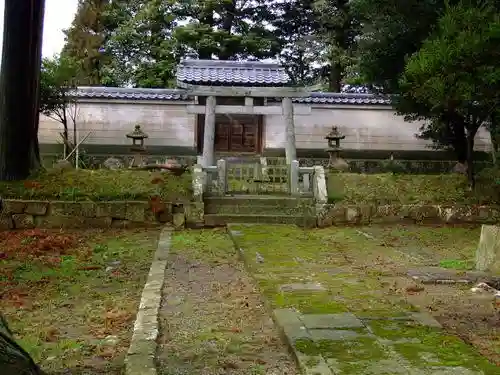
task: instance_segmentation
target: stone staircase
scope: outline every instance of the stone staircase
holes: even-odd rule
[[[204,207],[205,213],[204,217],[206,226],[223,226],[229,223],[259,223],[282,224],[294,224],[304,227],[315,227],[316,223],[315,208],[313,198],[299,198],[287,196],[269,196],[265,195],[259,196],[241,195],[239,196],[211,197],[205,197],[204,202]]]

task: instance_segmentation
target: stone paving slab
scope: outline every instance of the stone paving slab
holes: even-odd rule
[[[327,290],[320,284],[318,283],[294,283],[292,284],[287,284],[280,286],[280,291],[283,292],[323,292]]]
[[[484,367],[484,362],[479,366],[482,357],[456,337],[447,336],[440,328],[439,323],[427,313],[408,313],[405,318],[391,319],[379,319],[373,318],[361,319],[350,313],[330,314],[302,314],[294,309],[279,309],[274,311],[274,318],[303,373],[309,375],[442,375],[446,374],[467,375],[493,375],[500,372],[489,372],[480,370]]]
[[[353,328],[363,328],[365,327],[364,323],[353,314],[351,313],[340,313],[338,314],[311,314],[303,315],[301,319],[305,327],[309,329],[330,329]]]

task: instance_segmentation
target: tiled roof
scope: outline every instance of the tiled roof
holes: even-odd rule
[[[228,85],[251,86],[282,86],[288,84],[290,80],[283,67],[278,64],[258,62],[223,61],[219,60],[204,60],[188,59],[180,62],[177,68],[177,81],[180,83],[206,85]]]
[[[371,94],[342,93],[331,93],[313,92],[309,97],[294,98],[293,101],[297,103],[320,104],[340,104],[363,105],[390,105],[391,101],[390,97],[386,96]]]
[[[140,88],[125,88],[103,87],[77,87],[79,88],[72,93],[77,98],[91,98],[114,99],[146,100],[190,100],[189,96],[182,90],[174,89],[162,89]]]
[[[173,101],[191,101],[194,99],[189,96],[185,90],[179,89],[156,89],[134,88],[91,87],[80,87],[72,93],[77,98],[101,99],[144,100]],[[315,104],[333,104],[356,105],[391,105],[390,97],[372,94],[338,93],[311,92],[310,96],[297,98],[293,98],[294,103]]]

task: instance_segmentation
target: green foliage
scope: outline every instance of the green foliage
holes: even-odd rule
[[[107,31],[109,35],[105,45],[106,51],[113,60],[107,65],[110,81],[117,82],[120,86],[129,84],[140,87],[170,87],[174,86],[175,65],[179,58],[175,50],[175,44],[172,38],[172,31],[176,24],[174,10],[174,6],[171,1],[151,0],[145,2],[133,1],[124,1],[112,2],[104,14]]]
[[[76,75],[78,71],[78,64],[73,60],[65,56],[55,56],[52,58],[43,58],[40,76],[40,112],[47,116],[52,117],[63,124],[68,118],[68,106],[74,102],[69,94],[72,89],[76,88]]]
[[[79,0],[79,3],[76,15],[69,29],[65,31],[66,37],[66,42],[61,55],[71,58],[77,62],[79,66],[79,70],[77,76],[77,82],[79,86],[90,85],[98,85],[104,83],[113,84],[107,76],[103,73],[103,68],[110,62],[110,57],[103,53],[102,49],[107,37],[103,16],[105,8],[110,2],[107,0]]]
[[[340,92],[342,82],[349,68],[355,64],[354,53],[357,47],[357,39],[360,29],[359,19],[353,10],[350,0],[316,0],[313,5],[317,22],[319,26],[317,36],[319,41],[323,43],[325,47],[321,55],[322,60],[326,63],[323,71],[323,75],[328,78],[328,91],[335,92]]]
[[[399,78],[404,70],[407,56],[419,50],[423,42],[432,32],[439,18],[444,13],[446,0],[354,0],[352,4],[353,12],[363,25],[358,50],[360,61],[359,65],[361,74],[364,78],[366,83],[375,85],[389,92],[397,92]]]
[[[319,40],[318,33],[320,25],[317,19],[317,15],[314,8],[314,0],[294,0],[276,4],[276,11],[282,14],[273,21],[273,25],[276,29],[274,33],[280,41],[280,46],[281,50],[279,56],[280,62],[286,69],[293,83],[297,85],[311,85],[317,83],[321,78],[321,69],[313,65],[322,62],[322,54],[325,48],[324,42]]]
[[[170,87],[175,85],[175,68],[180,59],[189,55],[204,59],[264,59],[278,56],[295,84],[313,84],[324,79],[328,81],[331,90],[338,91],[346,70],[352,63],[352,53],[358,29],[347,0],[295,0],[286,2],[275,0],[234,1],[220,0],[185,0],[181,1],[163,0],[120,0],[111,2],[107,0],[81,0],[77,15],[71,27],[67,32],[68,38],[64,53],[77,59],[83,66],[78,84],[129,85],[142,87]]]
[[[401,82],[404,92],[411,92],[412,97],[418,102],[429,106],[431,111],[439,114],[443,111],[457,111],[464,116],[478,115],[483,114],[479,119],[484,120],[498,100],[498,90],[500,82],[500,67],[498,63],[499,52],[496,47],[500,41],[500,16],[494,8],[489,6],[473,7],[462,4],[448,10],[441,20],[436,34],[425,42],[420,51],[412,56],[408,61]]]
[[[198,0],[175,2],[168,0],[158,0],[138,1],[137,0],[112,2],[105,12],[105,23],[108,29],[109,38],[106,42],[106,51],[114,59],[108,66],[114,82],[142,87],[172,87],[175,83],[175,67],[179,60],[189,54],[193,54],[202,59],[218,58],[224,60],[230,59],[265,58],[273,56],[279,51],[278,41],[265,26],[274,16],[263,0],[248,2],[236,2],[220,0],[204,1]]]
[[[400,112],[408,111],[412,117],[423,116],[434,120],[429,130],[438,136],[447,135],[458,135],[461,140],[466,140],[466,152],[468,165],[472,166],[474,138],[480,125],[489,118],[499,101],[500,78],[499,53],[496,47],[500,41],[500,15],[494,7],[486,5],[473,6],[465,2],[449,8],[439,22],[437,30],[423,45],[419,52],[410,57],[400,82],[402,103],[414,103],[413,109],[406,105],[401,106]],[[474,186],[474,177],[472,167],[469,167],[469,182]]]
[[[281,44],[280,60],[287,70],[292,80],[295,84],[311,85],[325,82],[329,91],[339,92],[347,71],[354,63],[353,54],[356,44],[355,38],[359,31],[358,23],[352,13],[349,0],[295,0],[287,2],[278,3],[274,6],[275,12],[280,15],[274,20],[275,33]]]

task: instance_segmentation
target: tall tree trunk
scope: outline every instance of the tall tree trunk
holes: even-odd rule
[[[39,168],[40,164],[39,146],[37,137],[39,116],[38,109],[38,98],[44,8],[45,0],[5,0],[3,49],[0,82],[0,180],[19,180],[27,178],[31,171]]]
[[[332,92],[340,92],[341,90],[342,71],[342,67],[340,63],[337,63],[332,61],[331,64],[330,68],[330,72],[328,82],[329,91]]]
[[[8,327],[6,321],[0,313],[0,367],[2,375],[42,375],[44,374],[34,362],[27,352],[22,349],[12,338],[12,334]]]
[[[469,185],[472,191],[475,187],[475,182],[474,159],[474,139],[477,132],[478,126],[473,125],[472,128],[467,129],[467,173]]]
[[[457,159],[458,163],[463,163],[467,160],[468,154],[468,149],[467,136],[465,130],[464,118],[459,117],[461,118],[455,119],[455,123],[450,126],[451,131],[452,135],[452,143]]]

